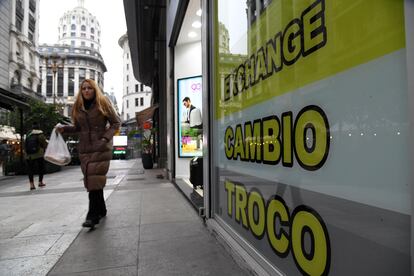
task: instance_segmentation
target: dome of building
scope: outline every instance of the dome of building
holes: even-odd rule
[[[62,45],[69,45],[73,47],[86,47],[95,49],[99,51],[101,46],[100,42],[101,30],[100,25],[98,21],[95,16],[91,14],[88,10],[84,8],[84,0],[78,0],[78,6],[71,10],[64,13],[64,15],[60,18],[59,23],[58,33],[59,37],[58,43]]]

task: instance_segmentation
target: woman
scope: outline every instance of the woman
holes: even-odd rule
[[[99,222],[100,218],[106,216],[106,209],[103,192],[103,189],[106,183],[106,176],[112,156],[112,138],[115,132],[120,126],[120,120],[108,99],[103,94],[94,80],[86,79],[81,84],[81,91],[77,95],[72,112],[72,116],[73,126],[66,126],[58,127],[57,131],[70,134],[77,133],[79,137],[78,151],[81,164],[82,172],[84,176],[84,185],[89,193],[89,210],[85,221],[81,226],[93,228]]]

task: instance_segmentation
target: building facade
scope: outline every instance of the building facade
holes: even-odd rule
[[[10,44],[9,69],[9,79],[11,88],[16,94],[21,94],[25,97],[38,99],[42,99],[41,95],[37,93],[41,78],[39,70],[40,61],[39,54],[37,50],[39,34],[39,0],[12,0],[10,10],[10,35],[9,40]]]
[[[259,275],[414,275],[414,207],[414,159],[414,96],[414,26],[414,6],[411,1],[378,0],[367,9],[366,2],[332,1],[294,1],[270,0],[234,1],[180,0],[162,1],[124,0],[125,10],[135,73],[138,80],[159,89],[159,126],[167,131],[159,139],[167,145],[166,175],[181,189],[178,171],[187,160],[175,155],[179,151],[177,136],[177,81],[183,71],[191,69],[179,67],[190,62],[199,63],[197,69],[185,75],[192,75],[201,71],[203,108],[203,160],[204,206],[197,210],[210,228],[240,262]],[[188,55],[188,46],[179,45],[179,37],[193,31],[185,22],[188,14],[193,22],[196,18],[193,4],[203,9],[200,56]],[[190,196],[199,192],[194,187]]]
[[[84,8],[84,1],[80,0],[76,8],[70,11],[65,12],[63,16],[59,19],[59,25],[58,29],[59,39],[58,43],[62,45],[69,45],[72,47],[86,47],[90,48],[95,49],[99,52],[101,47],[100,40],[101,34],[101,30],[100,25],[98,21],[95,16],[91,14],[88,10]]]
[[[58,28],[59,36],[58,43],[53,45],[43,44],[39,46],[39,51],[41,59],[40,66],[40,71],[42,82],[39,88],[39,93],[46,98],[46,103],[53,103],[60,104],[63,115],[70,116],[72,107],[81,82],[85,79],[94,79],[103,91],[104,78],[104,74],[107,70],[100,52],[100,36],[101,32],[99,23],[96,18],[83,6],[84,1],[78,1],[78,6],[71,10],[66,12],[60,19]]]
[[[130,50],[128,41],[128,37],[125,33],[118,41],[119,46],[123,49],[123,87],[122,110],[122,120],[125,121],[135,118],[135,113],[147,108],[151,106],[152,92],[151,87],[145,85],[141,82],[137,81],[133,73],[133,69],[130,56]]]

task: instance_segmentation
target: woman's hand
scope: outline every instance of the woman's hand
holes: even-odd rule
[[[64,128],[59,126],[55,128],[56,132],[61,133],[61,135],[64,131]]]

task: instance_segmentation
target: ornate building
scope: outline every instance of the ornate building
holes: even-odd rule
[[[41,95],[37,94],[38,86],[40,82],[39,65],[39,54],[37,51],[39,32],[38,28],[39,10],[39,0],[12,0],[10,3],[10,35],[9,39],[10,43],[9,62],[9,79],[11,91],[26,98],[31,98],[42,99]]]
[[[123,84],[122,113],[122,117],[123,121],[127,121],[135,118],[135,113],[147,108],[151,106],[152,91],[150,87],[144,85],[136,80],[133,73],[132,66],[130,58],[130,50],[128,42],[128,37],[125,33],[118,41],[119,46],[123,49]]]
[[[96,18],[89,11],[84,8],[84,0],[79,0],[77,7],[70,11],[65,12],[59,21],[59,25],[58,29],[59,37],[58,43],[54,45],[48,45],[44,44],[39,47],[39,51],[41,58],[41,63],[40,67],[42,83],[39,91],[46,99],[46,103],[57,103],[62,105],[62,111],[65,116],[70,116],[72,107],[74,102],[74,97],[78,91],[80,83],[86,78],[90,78],[96,81],[103,91],[104,78],[104,74],[107,70],[100,52],[100,38],[101,32],[99,23]]]

